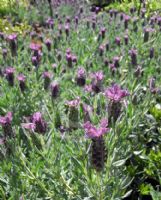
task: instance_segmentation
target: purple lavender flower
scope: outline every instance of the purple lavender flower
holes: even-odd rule
[[[131,18],[130,16],[126,15],[124,15],[124,28],[127,29],[128,29],[128,24]]]
[[[106,57],[104,60],[104,65],[107,66],[109,65],[109,61]]]
[[[4,39],[4,33],[0,32],[0,38],[3,39]]]
[[[95,8],[95,13],[98,14],[101,10],[101,8],[97,6]]]
[[[69,128],[76,129],[79,127],[79,116],[78,107],[80,103],[80,99],[78,96],[77,98],[71,101],[67,101],[66,105],[68,106],[69,112],[68,119],[69,117]]]
[[[12,125],[12,112],[8,112],[5,116],[0,116],[0,123],[3,129],[4,134],[5,138],[8,137],[12,138],[11,137],[15,134],[13,134]]]
[[[21,123],[22,127],[31,131],[34,132],[36,127],[34,123],[22,123],[22,125]]]
[[[52,82],[50,86],[51,90],[51,95],[53,99],[57,98],[59,94],[60,91],[59,86],[57,82],[53,82],[53,84]]]
[[[96,27],[96,22],[94,21],[92,21],[92,27],[94,31]]]
[[[153,77],[152,76],[149,80],[149,88],[151,92],[151,93],[156,94],[159,90],[160,89],[156,87],[155,83],[156,79]]]
[[[14,86],[14,75],[15,69],[12,67],[8,67],[8,69],[7,67],[5,71],[6,79],[7,79],[10,86]]]
[[[43,41],[43,36],[40,32],[37,36],[37,39],[41,41],[42,43]]]
[[[70,28],[69,24],[65,24],[64,28],[65,28],[66,37],[70,36],[69,35]]]
[[[104,75],[102,71],[98,71],[96,72],[91,74],[92,82],[91,86],[92,84],[92,89],[95,93],[99,93],[101,91],[102,87],[102,82],[104,78]]]
[[[121,45],[121,41],[120,37],[116,37],[115,39],[115,43],[119,46]]]
[[[122,99],[123,98],[127,96],[129,96],[129,92],[126,90],[120,88],[122,87],[118,86],[120,85],[114,84],[112,86],[107,89],[106,88],[105,95],[105,96],[111,100],[116,102],[120,102]]]
[[[46,39],[45,42],[45,43],[47,47],[48,51],[51,51],[51,47],[52,41],[50,39]]]
[[[79,16],[75,16],[75,24],[78,25],[79,18],[77,17]]]
[[[130,13],[133,14],[134,14],[135,10],[135,7],[131,7],[130,9]]]
[[[108,50],[109,52],[109,42],[106,42],[105,47],[107,52]]]
[[[59,24],[58,27],[60,37],[62,34],[62,24]]]
[[[84,88],[85,92],[91,93],[92,91],[92,85],[91,84],[89,85],[85,85],[85,87]]]
[[[48,28],[53,28],[54,26],[54,20],[50,18],[49,17],[46,21],[46,23]]]
[[[93,108],[91,106],[84,103],[83,104],[82,106],[83,110],[83,114],[84,122],[91,121],[90,116],[91,116],[93,112]]]
[[[91,153],[91,163],[94,168],[98,171],[99,171],[103,170],[107,156],[105,144],[104,140],[103,135],[109,132],[110,129],[108,127],[108,121],[106,119],[102,119],[99,127],[96,127],[92,124],[89,121],[84,124],[83,127],[84,128],[86,137],[91,139],[92,140]]]
[[[53,66],[52,67],[55,73],[56,73],[58,67],[56,63],[55,63],[51,65]]]
[[[24,91],[26,87],[26,83],[25,85],[26,78],[23,74],[19,74],[19,76],[17,77],[19,81],[19,85],[22,92],[24,92]]]
[[[46,132],[47,127],[47,123],[43,120],[42,115],[40,112],[37,112],[33,114],[31,120],[34,125],[35,123],[35,132],[43,134]]]
[[[31,39],[37,38],[35,37],[37,36],[36,32],[32,31],[30,34]]]
[[[7,49],[2,49],[3,59],[6,60],[7,54],[8,53]]]
[[[76,55],[72,55],[72,61],[73,63],[77,63],[77,59]]]
[[[124,18],[124,13],[120,13],[120,20],[121,22]]]
[[[72,68],[73,67],[72,60],[72,54],[66,54],[66,58],[68,65],[69,68]]]
[[[84,128],[86,137],[89,138],[93,139],[94,138],[98,138],[109,132],[110,129],[108,127],[108,121],[106,119],[102,119],[99,127],[98,128],[94,126],[94,125],[89,122],[89,121],[84,124],[83,127]]]
[[[108,105],[108,111],[109,123],[111,123],[113,119],[113,123],[114,121],[115,123],[118,118],[121,112],[121,101],[124,97],[129,96],[129,92],[127,90],[121,89],[121,87],[119,85],[115,84],[114,83],[111,87],[106,89],[105,91],[105,95],[110,101]]]
[[[7,37],[7,38],[9,42],[11,51],[11,53],[13,57],[17,55],[17,34],[12,34]]]
[[[71,54],[71,49],[69,48],[66,49],[66,54]]]
[[[153,15],[150,19],[150,25],[154,26],[155,21],[155,17]]]
[[[33,65],[36,67],[38,67],[39,63],[38,58],[37,56],[32,56],[31,60]]]
[[[82,86],[84,86],[86,82],[86,74],[85,69],[81,67],[81,68],[78,69],[76,79],[77,85]]]
[[[117,10],[113,10],[114,14],[115,19],[116,18],[118,13],[118,11]]]
[[[102,56],[103,56],[104,50],[105,50],[105,46],[104,45],[100,45],[99,48],[99,55]]]
[[[31,42],[33,43],[30,44],[30,48],[33,52],[33,56],[37,56],[37,58],[40,51],[41,51],[42,47],[40,44],[36,43]]]
[[[129,39],[128,35],[125,35],[124,37],[125,45],[128,45],[129,41]]]
[[[141,10],[141,17],[144,18],[145,17],[146,9],[144,8],[142,9]]]
[[[115,12],[111,9],[112,10],[109,10],[110,17],[112,18],[114,13]]]
[[[51,76],[52,76],[50,72],[46,71],[43,73],[44,83],[44,88],[46,91],[49,87],[51,80]]]
[[[131,64],[134,66],[138,65],[137,64],[137,50],[135,49],[131,49],[129,52],[129,53],[131,57]]]
[[[100,31],[100,33],[102,37],[103,40],[105,38],[106,28],[105,27],[102,27]]]
[[[115,68],[119,68],[120,64],[119,63],[120,58],[118,56],[114,56],[116,57],[113,57],[113,63]]]
[[[154,47],[150,48],[149,55],[149,56],[151,60],[154,56],[154,48],[152,48]]]
[[[112,75],[113,77],[117,69],[114,64],[115,63],[110,63],[109,66],[111,73],[112,71]]]
[[[69,101],[68,100],[66,104],[70,107],[78,107],[78,106],[80,102],[80,98],[79,97],[73,100]]]
[[[161,26],[161,17],[158,17],[157,20],[158,25]]]

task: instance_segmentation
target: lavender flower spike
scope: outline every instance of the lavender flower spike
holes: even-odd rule
[[[46,122],[43,120],[42,115],[40,112],[37,112],[33,114],[32,119],[32,123],[35,124],[35,132],[41,133],[44,134],[46,132],[47,126]]]
[[[121,101],[122,99],[123,98],[127,96],[129,96],[129,92],[126,90],[119,88],[121,87],[116,84],[113,84],[113,86],[109,88],[105,91],[105,96],[111,100],[117,102]]]
[[[15,69],[12,67],[8,67],[8,69],[7,67],[5,71],[6,79],[7,79],[10,86],[14,86],[14,75]]]
[[[6,137],[12,137],[13,136],[13,132],[11,124],[12,122],[12,112],[8,112],[5,116],[0,116],[0,125],[2,126],[5,138]]]
[[[106,133],[109,132],[110,129],[106,127],[108,126],[108,121],[104,119],[102,119],[99,127],[98,128],[94,126],[94,125],[89,122],[89,121],[84,124],[83,127],[85,131],[86,137],[91,138],[91,139],[94,138],[98,138],[102,136]]]
[[[20,75],[16,78],[19,80],[19,86],[22,92],[24,92],[24,91],[26,87],[25,83],[26,79],[26,77],[22,74],[18,74]]]

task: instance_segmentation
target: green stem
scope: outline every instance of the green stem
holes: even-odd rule
[[[97,176],[98,190],[98,196],[99,196],[98,200],[103,200],[103,196],[102,187],[101,174],[101,172],[97,172]]]

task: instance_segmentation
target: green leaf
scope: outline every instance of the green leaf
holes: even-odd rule
[[[126,160],[127,159],[123,159],[118,161],[117,161],[113,163],[113,166],[118,167],[123,166],[125,164]]]

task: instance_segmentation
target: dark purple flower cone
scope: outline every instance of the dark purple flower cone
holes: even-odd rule
[[[114,122],[114,124],[120,115],[121,111],[121,102],[110,101],[109,105],[108,106],[108,119],[110,126],[112,122]]]
[[[18,77],[19,83],[19,85],[21,92],[24,92],[26,88],[26,82],[25,84],[26,77],[22,74],[21,73]]]
[[[103,137],[101,136],[102,137],[94,138],[92,139],[91,154],[91,163],[93,167],[96,171],[102,171],[104,169],[105,163],[107,159],[107,151],[105,145],[105,143]]]
[[[35,112],[37,113],[34,113],[31,119],[32,123],[36,124],[35,125],[35,132],[42,134],[45,134],[47,129],[47,123],[44,121],[40,112]]]
[[[52,99],[56,99],[58,97],[59,93],[60,92],[58,83],[54,82],[53,82],[50,87],[51,87],[51,93]]]
[[[132,48],[129,52],[129,53],[131,57],[131,63],[133,66],[137,66],[137,50],[133,49]]]
[[[7,67],[5,71],[6,77],[6,78],[10,86],[14,86],[14,75],[15,69],[12,67],[8,67],[8,69]]]
[[[17,45],[15,41],[11,41],[10,44],[11,53],[13,57],[17,56]]]
[[[154,56],[154,48],[150,48],[149,56],[151,60]]]
[[[9,112],[4,116],[0,116],[0,123],[2,127],[4,135],[5,138],[10,137],[8,138],[12,138],[14,135],[12,128],[12,114],[13,113]]]
[[[16,34],[12,34],[10,35],[9,35],[7,39],[8,39],[11,51],[11,55],[14,57],[15,56],[17,56],[17,35]]]
[[[95,80],[93,81],[92,82],[92,90],[96,93],[97,93],[101,92],[102,88],[102,84],[99,82]]]
[[[76,79],[77,85],[82,86],[84,86],[86,82],[86,81],[85,77],[76,77]]]

